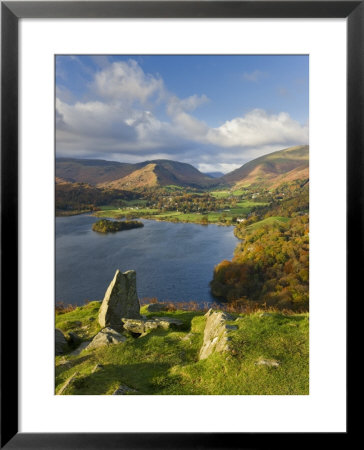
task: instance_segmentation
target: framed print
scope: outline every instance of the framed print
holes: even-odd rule
[[[346,305],[360,278],[361,266],[352,262],[362,249],[363,47],[363,2],[244,2],[2,2],[2,169],[1,352],[2,356],[1,445],[7,448],[103,448],[106,439],[110,448],[177,447],[228,448],[253,446],[277,435],[287,443],[299,432],[304,440],[333,432],[340,439],[347,438]]]

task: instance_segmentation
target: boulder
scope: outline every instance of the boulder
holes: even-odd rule
[[[86,349],[90,342],[90,340],[89,340],[81,343],[75,350],[70,353],[71,356],[76,356],[80,355],[81,352]]]
[[[55,353],[56,355],[60,355],[66,353],[68,349],[68,344],[65,336],[61,330],[57,328],[55,330]]]
[[[130,393],[134,393],[138,392],[136,390],[125,385],[120,385],[113,393],[112,395],[126,395]]]
[[[74,332],[70,331],[68,334],[69,340],[69,342],[74,348],[79,346],[82,342],[82,338],[77,334]]]
[[[106,292],[99,311],[98,320],[102,328],[103,327],[110,327],[119,330],[122,328],[121,318],[127,318],[140,319],[140,305],[137,294],[136,287],[136,272],[132,270],[127,271],[122,274],[118,269]]]
[[[99,332],[92,340],[85,349],[88,350],[98,348],[105,346],[113,345],[118,344],[125,342],[127,338],[122,335],[110,327],[106,327]]]
[[[168,328],[176,329],[183,328],[184,324],[184,322],[178,319],[167,317],[155,317],[152,319],[158,323],[158,327],[165,329],[170,329]]]
[[[147,311],[150,312],[155,312],[166,311],[168,310],[168,306],[166,304],[160,303],[152,303],[147,306]]]
[[[255,362],[255,365],[262,366],[262,365],[270,367],[279,367],[280,365],[279,361],[278,361],[274,359],[266,359],[260,358],[259,360]]]
[[[158,328],[166,329],[173,328],[179,328],[183,327],[184,323],[180,320],[167,317],[158,317],[151,319],[147,320],[141,319],[131,319],[123,318],[122,320],[124,329],[134,334],[144,335],[149,331]]]
[[[238,328],[237,326],[227,324],[226,322],[235,319],[228,314],[221,311],[214,311],[210,309],[206,314],[205,317],[207,317],[204,333],[203,345],[200,350],[199,358],[200,360],[205,359],[214,352],[225,352],[230,350],[228,343],[229,341],[229,332]]]
[[[263,312],[259,314],[259,316],[260,318],[265,317],[271,317],[272,315],[271,313],[267,312]]]
[[[137,319],[129,319],[123,318],[122,320],[123,324],[123,328],[133,334],[139,334],[137,335],[145,334],[148,330],[159,327],[157,323],[151,320]]]
[[[59,368],[60,367],[64,367],[67,368],[67,369],[71,367],[71,361],[68,360],[64,357],[62,357],[58,363]]]

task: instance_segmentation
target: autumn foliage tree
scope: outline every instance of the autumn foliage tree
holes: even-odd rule
[[[308,215],[292,218],[287,224],[279,223],[269,226],[263,226],[245,233],[243,242],[236,248],[234,257],[232,261],[223,261],[215,267],[213,279],[211,283],[211,290],[214,295],[228,301],[235,301],[241,299],[266,305],[297,310],[308,310],[309,292],[309,273],[308,269],[309,255]]]

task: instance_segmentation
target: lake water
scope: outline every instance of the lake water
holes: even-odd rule
[[[117,269],[124,271],[134,269],[137,274],[137,289],[139,298],[154,297],[161,301],[195,301],[201,304],[215,301],[210,292],[209,283],[212,278],[214,266],[224,259],[231,259],[238,241],[233,234],[233,228],[214,225],[203,226],[195,224],[174,223],[143,220],[144,227],[111,234],[100,234],[92,231],[91,226],[98,218],[86,215],[68,217],[56,217],[56,301],[81,305],[87,300],[102,300],[106,290]]]

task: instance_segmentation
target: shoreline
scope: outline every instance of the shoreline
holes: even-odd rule
[[[175,224],[182,223],[187,223],[204,226],[214,225],[219,226],[231,227],[235,227],[237,225],[232,223],[228,224],[224,222],[213,222],[203,223],[195,221],[181,220],[170,220],[159,217],[157,218],[153,218],[153,215],[148,215],[144,216],[134,217],[127,220],[135,220],[139,219],[148,220],[152,220],[160,222],[177,223]],[[121,220],[125,219],[125,215],[122,219],[117,219],[111,215],[109,216],[99,216],[91,211],[73,212],[68,212],[60,214],[56,212],[55,217],[71,217],[79,215],[83,215],[87,214],[96,218],[101,219],[108,219]]]

